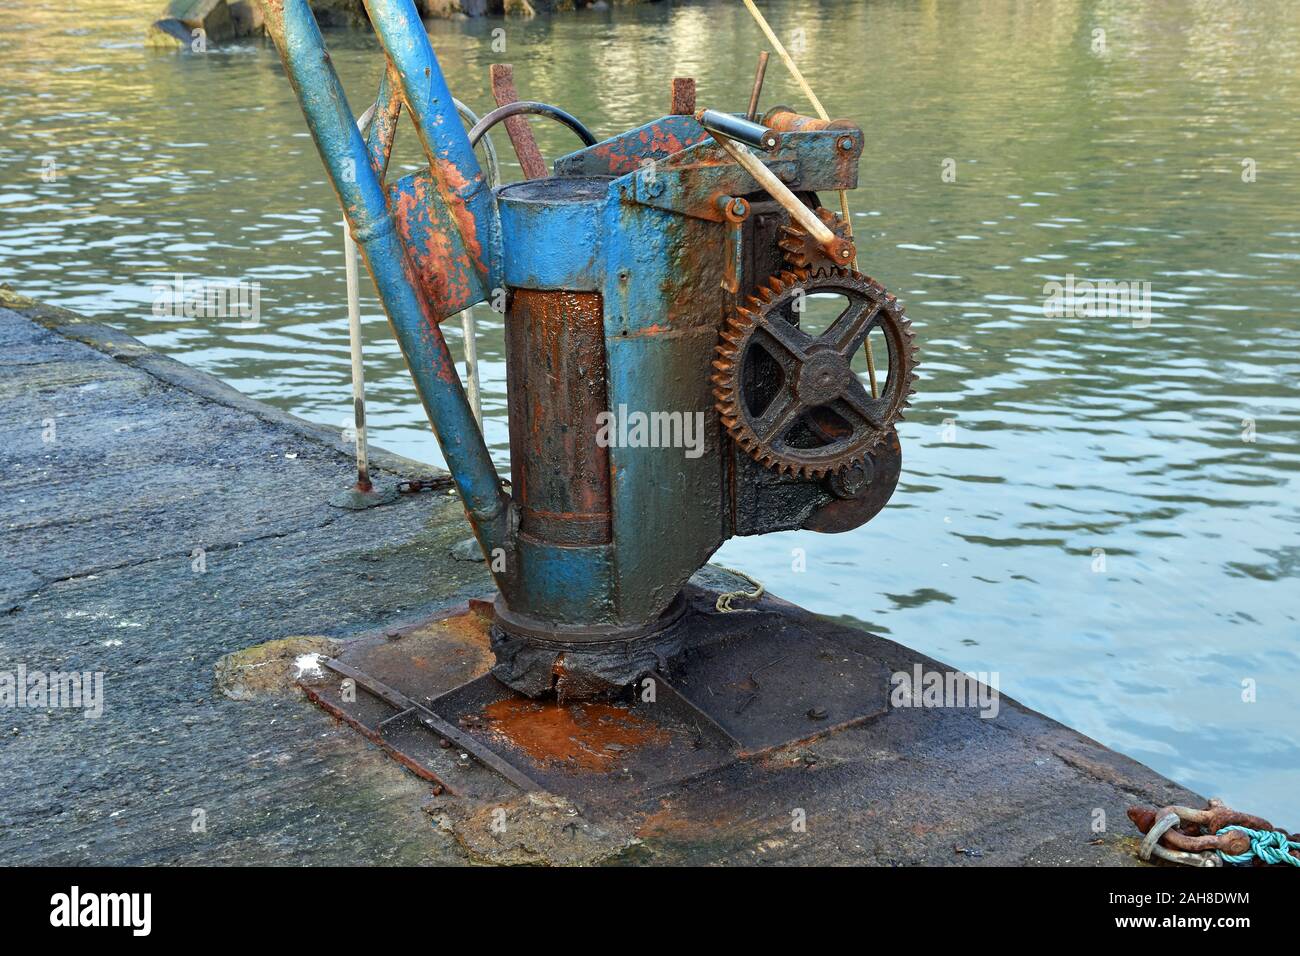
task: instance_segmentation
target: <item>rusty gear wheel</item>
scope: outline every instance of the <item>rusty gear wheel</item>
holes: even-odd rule
[[[873,448],[891,434],[902,417],[915,383],[916,349],[914,332],[895,298],[867,276],[844,268],[788,271],[772,277],[732,313],[723,329],[714,360],[713,391],[723,423],[734,440],[756,460],[784,474],[807,478],[837,475],[864,461]],[[879,396],[874,399],[849,363],[877,326],[883,331],[888,354],[888,372]],[[834,293],[846,298],[848,305],[821,335],[812,335],[799,328],[799,311],[807,295]]]
[[[816,240],[795,222],[792,221],[781,228],[781,237],[778,244],[783,251],[786,262],[795,269],[807,269],[815,272],[823,268],[840,268],[843,264],[835,261]],[[849,231],[843,220],[827,208],[818,206],[811,209],[824,224],[841,239],[849,239]]]

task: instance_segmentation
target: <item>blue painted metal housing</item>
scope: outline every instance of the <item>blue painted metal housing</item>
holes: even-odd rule
[[[689,115],[668,116],[556,160],[554,178],[504,186],[491,196],[412,0],[365,0],[390,67],[384,87],[396,87],[415,124],[429,167],[385,188],[379,155],[359,135],[305,0],[260,0],[327,170],[378,290],[478,536],[513,619],[563,640],[598,641],[619,630],[646,626],[672,604],[686,581],[731,533],[728,438],[714,410],[709,375],[722,316],[754,277],[740,277],[739,231],[722,209],[761,189]],[[506,331],[516,503],[504,497],[438,326],[439,320],[488,297],[500,287],[507,295]],[[854,187],[862,141],[859,129],[784,132],[779,148],[761,158],[790,187],[804,192]],[[586,434],[595,413],[676,416],[679,440],[697,431],[695,444],[676,447],[617,441],[596,448]]]

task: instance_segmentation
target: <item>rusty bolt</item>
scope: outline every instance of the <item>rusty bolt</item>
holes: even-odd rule
[[[857,497],[867,489],[874,479],[874,467],[871,459],[867,458],[863,461],[855,464],[839,473],[832,473],[829,482],[830,490],[839,498],[849,499]]]
[[[716,198],[716,204],[725,219],[730,222],[735,223],[743,222],[748,216],[750,212],[750,205],[744,198],[724,196]]]
[[[847,136],[837,139],[837,147],[844,152],[850,152],[854,147],[854,138]]]

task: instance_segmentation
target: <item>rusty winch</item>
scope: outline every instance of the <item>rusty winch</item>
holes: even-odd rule
[[[466,131],[412,0],[365,0],[387,65],[370,131],[359,131],[306,0],[263,0],[267,23],[410,370],[497,586],[492,632],[495,678],[525,695],[577,698],[609,694],[650,670],[668,671],[691,627],[683,587],[728,537],[794,529],[839,532],[860,526],[879,512],[897,485],[901,456],[896,431],[914,382],[915,345],[901,306],[877,282],[855,270],[856,250],[843,217],[822,206],[818,195],[854,188],[865,136],[852,122],[818,120],[778,106],[762,115],[694,109],[693,96],[675,96],[674,113],[600,142],[564,111],[535,104],[507,105]],[[504,309],[512,480],[507,494],[476,425],[439,323],[484,300]],[[550,174],[489,190],[472,144],[498,122],[529,111],[565,121],[588,145],[555,161]],[[397,119],[410,115],[428,167],[391,183],[385,174]],[[876,344],[871,375],[854,371],[871,335]],[[810,307],[833,303],[823,328],[813,328]]]

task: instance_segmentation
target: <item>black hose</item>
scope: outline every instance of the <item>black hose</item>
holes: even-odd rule
[[[503,120],[521,114],[533,114],[545,116],[561,123],[571,129],[582,141],[585,146],[593,146],[597,141],[595,136],[576,118],[560,108],[547,104],[531,101],[517,101],[500,107],[484,115],[469,131],[470,144],[475,146],[488,130]]]

